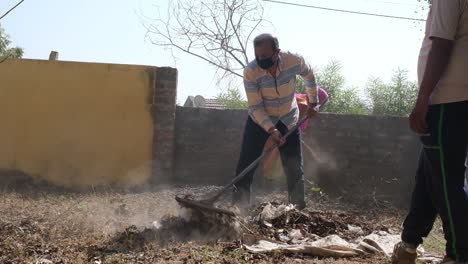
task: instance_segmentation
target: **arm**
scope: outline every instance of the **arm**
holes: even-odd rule
[[[303,78],[305,87],[306,88],[306,92],[309,98],[309,106],[311,105],[314,107],[319,104],[318,91],[314,73],[310,66],[306,63],[303,57],[299,56],[300,64],[300,66],[299,75]]]
[[[445,71],[450,60],[453,48],[453,43],[457,30],[460,11],[458,1],[452,0],[434,0],[431,7],[432,19],[428,27],[428,33],[431,40],[432,40],[431,47],[421,83],[415,108],[410,116],[410,128],[417,133],[422,134],[426,132],[428,128],[426,120],[426,116],[428,109],[430,97]]]
[[[453,41],[436,37],[432,39],[432,46],[428,56],[427,65],[424,73],[419,92],[418,96],[418,100],[423,102],[428,103],[430,95],[441,78],[449,62],[453,47]]]
[[[421,83],[418,99],[425,101],[428,101],[431,94],[437,84],[441,78],[449,62],[453,46],[453,42],[456,35],[459,21],[460,13],[459,1],[455,0],[433,0],[431,8],[431,19],[428,26],[428,31],[429,37],[432,41],[431,45],[431,49],[429,53],[425,71]]]
[[[318,94],[318,88],[316,82],[315,76],[311,67],[307,64],[302,56],[299,56],[300,66],[299,75],[303,78],[305,87],[306,88],[306,92],[309,98],[309,102],[307,110],[307,114],[308,118],[311,118],[317,114],[319,110],[320,105]]]
[[[248,107],[249,115],[253,121],[263,128],[266,132],[270,133],[275,127],[273,123],[268,115],[265,110],[263,99],[260,93],[259,88],[252,73],[250,69],[246,68],[244,71],[244,85],[248,102]]]
[[[426,120],[426,117],[429,105],[429,100],[432,92],[441,78],[448,65],[453,46],[453,42],[449,40],[438,38],[432,38],[432,46],[429,53],[426,67],[420,87],[416,104],[414,109],[410,117],[410,126],[413,131],[419,134],[424,134],[428,128]]]

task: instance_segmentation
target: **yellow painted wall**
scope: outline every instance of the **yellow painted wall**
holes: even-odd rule
[[[131,185],[144,183],[149,178],[151,166],[152,122],[150,106],[156,71],[155,67],[125,65],[34,60],[10,60],[0,64],[0,168],[19,170],[59,185],[79,187],[104,184]]]

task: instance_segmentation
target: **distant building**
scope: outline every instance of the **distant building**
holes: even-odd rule
[[[216,99],[210,99],[206,98],[206,99],[200,95],[196,95],[198,96],[189,96],[184,104],[184,107],[206,108],[213,109],[227,109],[227,107]]]

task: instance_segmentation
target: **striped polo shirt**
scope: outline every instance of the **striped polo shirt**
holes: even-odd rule
[[[279,57],[279,65],[276,76],[272,76],[268,71],[258,67],[255,60],[249,63],[244,70],[244,84],[249,106],[249,114],[252,119],[266,131],[273,127],[280,121],[289,128],[293,127],[297,123],[299,116],[299,112],[295,96],[295,92],[296,76],[299,75],[303,78],[307,93],[310,99],[311,103],[318,103],[318,95],[314,72],[301,56],[287,52],[280,52]]]

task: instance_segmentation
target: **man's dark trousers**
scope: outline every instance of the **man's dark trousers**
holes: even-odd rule
[[[416,182],[412,197],[411,209],[403,225],[402,241],[416,245],[422,244],[422,237],[427,237],[431,230],[437,215],[441,217],[446,240],[446,255],[457,261],[468,261],[468,197],[464,191],[465,169],[464,163],[467,155],[468,141],[468,101],[453,103],[434,105],[430,106],[427,118],[429,128],[428,135],[420,137],[423,144],[420,156],[418,169],[416,175]]]
[[[289,196],[289,202],[296,205],[299,208],[305,208],[304,176],[302,152],[301,137],[300,130],[296,129],[287,139],[285,144],[279,148],[281,158],[284,170],[287,177],[287,181]],[[236,176],[248,166],[260,156],[263,151],[264,146],[270,135],[257,124],[249,116],[247,120],[244,132],[240,156],[236,171]],[[234,202],[243,205],[249,204],[251,197],[251,186],[253,181],[253,177],[256,167],[248,173],[245,178],[235,185],[236,189],[234,195]],[[275,127],[284,135],[287,133],[288,129],[280,120]]]

